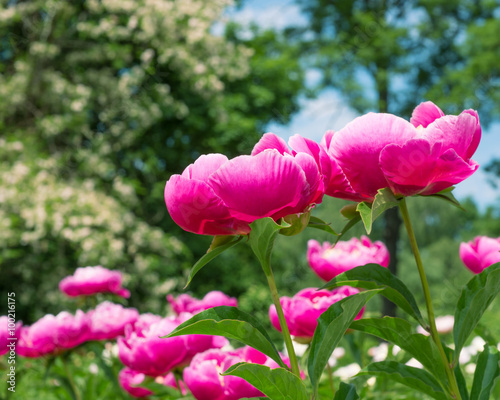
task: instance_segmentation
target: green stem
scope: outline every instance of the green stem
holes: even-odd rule
[[[300,378],[300,371],[297,358],[295,352],[292,341],[280,301],[273,273],[269,265],[268,272],[264,269],[266,273],[266,276],[270,289],[274,305],[275,305],[279,320],[282,333],[284,338],[285,344],[289,358],[292,372]]]
[[[437,347],[445,367],[446,374],[448,378],[453,398],[461,400],[461,398],[456,379],[449,360],[448,360],[437,331],[434,312],[428,283],[419,251],[416,239],[411,222],[406,202],[406,198],[403,198],[399,204],[403,219],[417,266],[424,294],[428,317],[431,337]]]
[[[330,386],[332,393],[332,399],[335,395],[335,387],[333,377],[333,372],[331,367],[329,363],[327,363],[327,369],[329,380]]]
[[[68,367],[66,357],[67,359],[67,355],[63,354],[60,358],[61,358],[64,370],[67,376],[69,383],[74,394],[76,400],[81,400],[81,397],[75,383],[72,375]]]

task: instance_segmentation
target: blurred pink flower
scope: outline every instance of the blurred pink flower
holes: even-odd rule
[[[93,310],[88,311],[87,314],[89,319],[90,331],[89,340],[105,340],[114,339],[125,334],[125,327],[129,324],[133,324],[139,319],[139,312],[133,308],[125,308],[121,305],[106,301],[101,303]]]
[[[409,196],[434,194],[462,181],[474,173],[479,165],[471,159],[478,146],[481,136],[481,127],[477,113],[472,110],[465,110],[459,116],[445,115],[437,106],[430,102],[425,102],[416,107],[410,122],[391,114],[381,114],[369,113],[355,119],[335,134],[331,134],[328,153],[341,169],[354,192],[368,200],[373,199],[379,189],[389,187],[397,195]]]
[[[145,329],[148,329],[150,325],[163,319],[161,316],[150,313],[143,313],[145,314],[140,314],[138,319],[135,322],[132,329],[139,332]]]
[[[130,297],[130,292],[127,290],[121,287],[122,281],[122,272],[107,269],[100,266],[77,268],[74,274],[63,279],[59,284],[59,289],[67,295],[71,297],[86,295],[91,295],[99,293],[112,293],[125,298]]]
[[[183,376],[185,384],[192,393],[196,400],[234,400],[264,396],[261,392],[241,378],[233,376],[221,376],[220,374],[236,363],[245,362],[265,365],[271,368],[277,368],[278,364],[262,353],[252,348],[246,346],[234,351],[210,350],[196,355],[189,366],[185,368]]]
[[[484,236],[477,236],[472,241],[461,243],[459,253],[462,260],[466,267],[472,271],[472,272],[477,274],[481,272],[486,268],[496,263],[500,262],[500,238],[492,238]]]
[[[180,294],[177,298],[168,294],[167,299],[171,306],[174,312],[178,315],[183,312],[187,312],[193,314],[200,312],[213,307],[222,306],[228,306],[237,307],[237,299],[229,296],[220,291],[211,291],[205,295],[205,297],[201,300],[194,298],[187,294]]]
[[[126,329],[125,337],[118,337],[119,358],[126,366],[138,372],[151,376],[157,376],[164,375],[176,366],[187,364],[196,353],[212,348],[221,347],[229,342],[224,338],[206,335],[187,335],[168,338],[161,338],[169,333],[180,324],[192,316],[187,314],[182,314],[181,316],[164,318],[139,331],[130,327]]]
[[[133,370],[127,367],[126,367],[120,371],[118,376],[118,380],[123,389],[133,396],[139,398],[148,396],[154,394],[154,392],[146,388],[140,386],[143,382],[146,377],[145,375],[139,372]],[[177,389],[177,384],[174,377],[173,373],[169,373],[164,377],[159,375],[155,380],[157,383]],[[181,390],[184,395],[187,393],[181,381]]]
[[[8,316],[0,316],[0,356],[10,351],[10,348],[6,346],[13,344],[12,343],[16,344],[18,342],[15,340],[11,340],[8,338],[19,338],[20,332],[22,325],[20,321],[16,323],[14,321],[10,322]],[[9,334],[13,329],[14,335]]]
[[[356,267],[371,263],[375,263],[388,268],[389,260],[389,252],[385,245],[379,241],[372,243],[368,237],[362,235],[361,240],[353,238],[348,241],[340,241],[332,248],[331,244],[325,241],[322,245],[315,240],[309,240],[307,256],[310,266],[319,277],[325,281],[329,281],[339,274]]]
[[[280,301],[290,333],[299,342],[309,342],[312,338],[317,325],[317,318],[333,304],[353,294],[359,293],[358,289],[347,286],[343,286],[335,289],[333,291],[325,290],[319,290],[315,288],[307,288],[300,291],[291,298],[286,296],[281,297]],[[275,306],[271,305],[269,311],[269,315],[271,322],[275,328],[281,331],[278,317]],[[364,311],[363,308],[355,319],[360,319]]]
[[[87,316],[82,310],[77,310],[76,314],[74,315],[64,311],[55,316],[50,314],[46,315],[30,326],[23,326],[20,332],[19,339],[16,346],[17,353],[21,356],[34,358],[53,353],[59,353],[65,350],[75,347],[88,340],[89,336],[89,321]]]
[[[250,230],[248,224],[259,218],[271,217],[275,220],[290,214],[303,213],[313,202],[320,202],[322,194],[320,188],[322,178],[314,158],[308,154],[302,153],[293,156],[275,149],[267,148],[260,151],[254,150],[253,155],[244,155],[228,160],[225,156],[218,154],[204,155],[187,167],[181,175],[173,175],[165,186],[165,199],[167,208],[173,220],[182,228],[193,233],[215,235],[247,234]]]

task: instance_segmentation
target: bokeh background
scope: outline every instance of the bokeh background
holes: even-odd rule
[[[28,325],[45,314],[78,307],[57,290],[58,282],[79,267],[96,264],[126,273],[125,285],[133,293],[127,304],[143,312],[166,313],[165,295],[182,293],[190,265],[208,249],[211,238],[184,232],[171,221],[163,200],[164,183],[203,153],[248,154],[263,132],[272,131],[286,139],[296,133],[319,141],[327,129],[337,130],[357,116],[368,111],[393,113],[408,119],[415,105],[430,99],[451,115],[471,107],[479,111],[484,136],[474,159],[480,163],[480,170],[455,190],[466,212],[434,199],[411,199],[409,203],[438,315],[452,313],[461,287],[471,276],[458,258],[459,243],[477,235],[500,236],[500,123],[500,3],[494,0],[413,0],[407,1],[247,0],[234,3],[229,0],[1,0],[0,9],[0,299],[6,299],[6,292],[16,292],[18,318]],[[245,245],[224,253],[197,275],[187,291],[200,298],[210,290],[220,290],[239,298],[240,307],[266,320],[271,301],[263,273]],[[308,231],[287,240],[278,239],[272,263],[281,295],[292,295],[304,287],[322,285],[306,263],[307,239],[332,240],[325,233]],[[397,258],[397,272],[423,303],[417,275],[407,241],[390,219],[379,219],[370,238],[390,241]],[[327,197],[313,212],[340,230],[344,222],[338,211],[346,202]],[[500,338],[500,310],[493,306],[484,320]],[[372,302],[369,313],[380,313],[382,302]],[[346,237],[363,235],[361,225]]]

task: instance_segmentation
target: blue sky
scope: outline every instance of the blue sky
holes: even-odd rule
[[[270,124],[267,129],[287,139],[295,133],[319,141],[327,129],[339,130],[359,114],[355,113],[335,90],[325,90],[315,99],[301,99],[302,110],[294,116],[289,125]],[[500,202],[500,189],[494,189],[487,181],[487,175],[482,167],[488,164],[494,157],[500,157],[500,121],[483,130],[483,136],[480,144],[473,158],[480,166],[478,171],[472,176],[457,186],[454,193],[459,200],[471,195],[483,210],[487,205]],[[263,27],[282,29],[290,24],[307,24],[306,20],[293,0],[246,0],[242,9],[229,11],[228,16],[244,25],[254,22]],[[317,72],[310,70],[308,74],[308,81],[313,82],[317,77]]]

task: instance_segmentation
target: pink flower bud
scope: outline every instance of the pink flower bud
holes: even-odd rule
[[[309,342],[312,338],[317,325],[317,320],[321,314],[327,310],[332,304],[339,301],[348,296],[359,293],[358,289],[347,286],[342,286],[331,291],[325,290],[319,290],[315,288],[307,288],[300,291],[292,298],[285,296],[280,298],[280,301],[290,333],[299,342]],[[269,311],[269,315],[272,325],[277,329],[281,331],[278,317],[275,306],[271,305]],[[360,319],[365,309],[361,310],[356,319]]]
[[[166,297],[174,312],[178,315],[183,312],[187,312],[193,314],[218,306],[230,306],[237,307],[237,299],[229,296],[220,291],[211,291],[205,295],[205,297],[201,300],[194,298],[187,294],[182,294],[175,298],[171,294]]]
[[[472,272],[477,274],[481,272],[486,268],[496,263],[500,262],[500,238],[492,238],[484,236],[477,236],[472,241],[461,243],[459,253],[462,260],[466,267],[472,271]]]
[[[122,276],[121,272],[107,269],[100,266],[96,266],[92,267],[77,268],[74,274],[63,279],[59,285],[59,289],[67,295],[73,297],[84,295],[91,295],[99,293],[112,293],[125,298],[130,297],[130,292],[127,290],[121,287],[122,281]]]
[[[90,336],[89,340],[105,340],[114,339],[125,334],[125,327],[129,324],[135,323],[139,317],[139,314],[137,310],[133,308],[125,308],[121,305],[105,301],[98,305],[95,310],[91,310],[87,312],[90,324]]]
[[[340,241],[332,248],[331,244],[325,241],[322,245],[315,240],[309,240],[307,256],[309,264],[316,274],[325,281],[329,281],[339,274],[356,267],[371,263],[375,263],[388,268],[389,260],[389,253],[385,245],[380,240],[373,243],[366,236],[362,236],[361,240],[353,238],[348,241]]]
[[[88,340],[89,336],[89,321],[87,316],[82,310],[77,310],[75,316],[67,312],[62,312],[55,316],[48,314],[30,326],[25,326],[21,328],[20,335],[16,348],[17,353],[21,356],[35,358],[54,353],[59,353],[65,350],[73,348]]]

